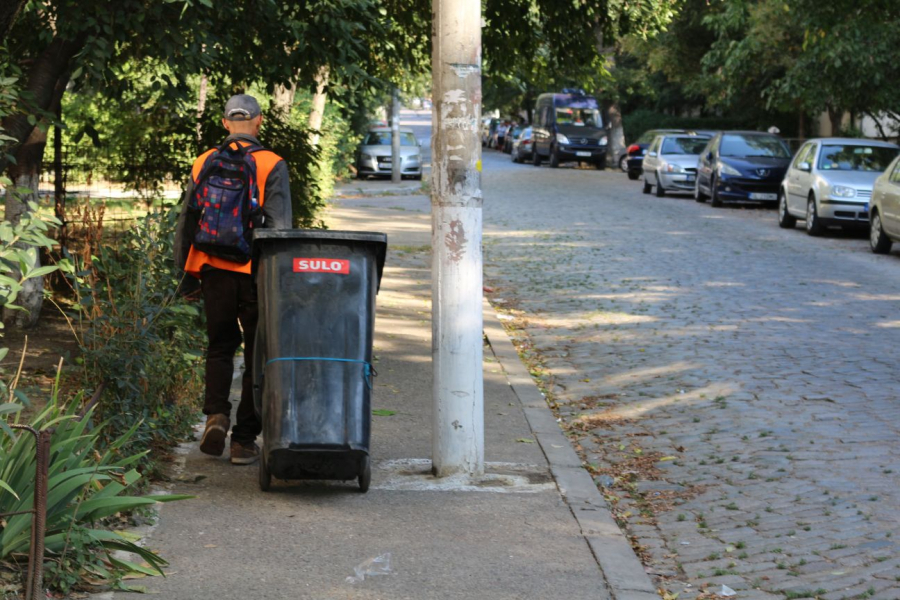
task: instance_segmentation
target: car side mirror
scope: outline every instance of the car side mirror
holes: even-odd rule
[[[811,167],[810,163],[806,162],[802,162],[800,163],[799,163],[797,168],[801,171],[809,172],[811,171]]]
[[[657,156],[657,152],[653,151],[650,151],[648,154],[648,156],[652,157],[656,157]]]

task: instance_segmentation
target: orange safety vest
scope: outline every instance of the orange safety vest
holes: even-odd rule
[[[185,265],[185,272],[200,279],[202,269],[206,265],[219,269],[249,274],[251,273],[251,260],[244,263],[238,263],[204,253],[191,246]],[[282,158],[268,150],[260,150],[252,153],[257,165],[257,176],[260,206],[264,206],[267,177]],[[215,149],[210,149],[195,160],[192,169],[192,180],[195,186],[198,182],[198,178],[207,159]],[[237,140],[244,147],[250,145],[250,141]]]

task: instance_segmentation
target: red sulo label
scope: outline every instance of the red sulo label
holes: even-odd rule
[[[350,273],[350,262],[347,260],[323,258],[293,258],[293,271],[296,273],[330,273],[346,275]]]

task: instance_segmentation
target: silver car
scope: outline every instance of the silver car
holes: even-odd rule
[[[778,195],[778,224],[784,228],[794,228],[797,219],[805,219],[806,230],[809,235],[820,235],[830,226],[853,228],[867,227],[869,223],[868,205],[875,181],[900,151],[897,145],[872,140],[851,138],[821,138],[807,141],[796,153],[780,187]]]
[[[392,173],[392,132],[390,127],[377,127],[369,130],[364,139],[359,149],[357,159],[357,178],[362,179],[372,176],[390,177]],[[421,147],[419,143],[411,129],[401,128],[400,132],[401,176],[418,180],[422,179],[422,166]]]
[[[900,157],[897,157],[888,167],[883,174],[878,177],[874,185],[870,208],[870,245],[873,252],[881,254],[885,254],[889,252],[894,241],[900,241]]]
[[[710,139],[705,136],[669,133],[657,136],[650,145],[642,163],[643,193],[648,194],[655,187],[657,197],[663,197],[667,191],[690,193],[694,191],[699,156]]]

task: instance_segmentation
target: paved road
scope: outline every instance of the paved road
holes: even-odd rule
[[[900,335],[900,255],[873,256],[864,238],[841,235],[820,239],[777,228],[774,211],[755,208],[714,209],[685,197],[649,197],[621,173],[512,164],[506,154],[484,152],[486,281],[493,288],[492,301],[521,315],[523,351],[542,365],[547,388],[598,483],[607,485],[616,510],[661,586],[687,599],[728,585],[742,598],[900,599],[900,519],[900,405],[897,400]]]

